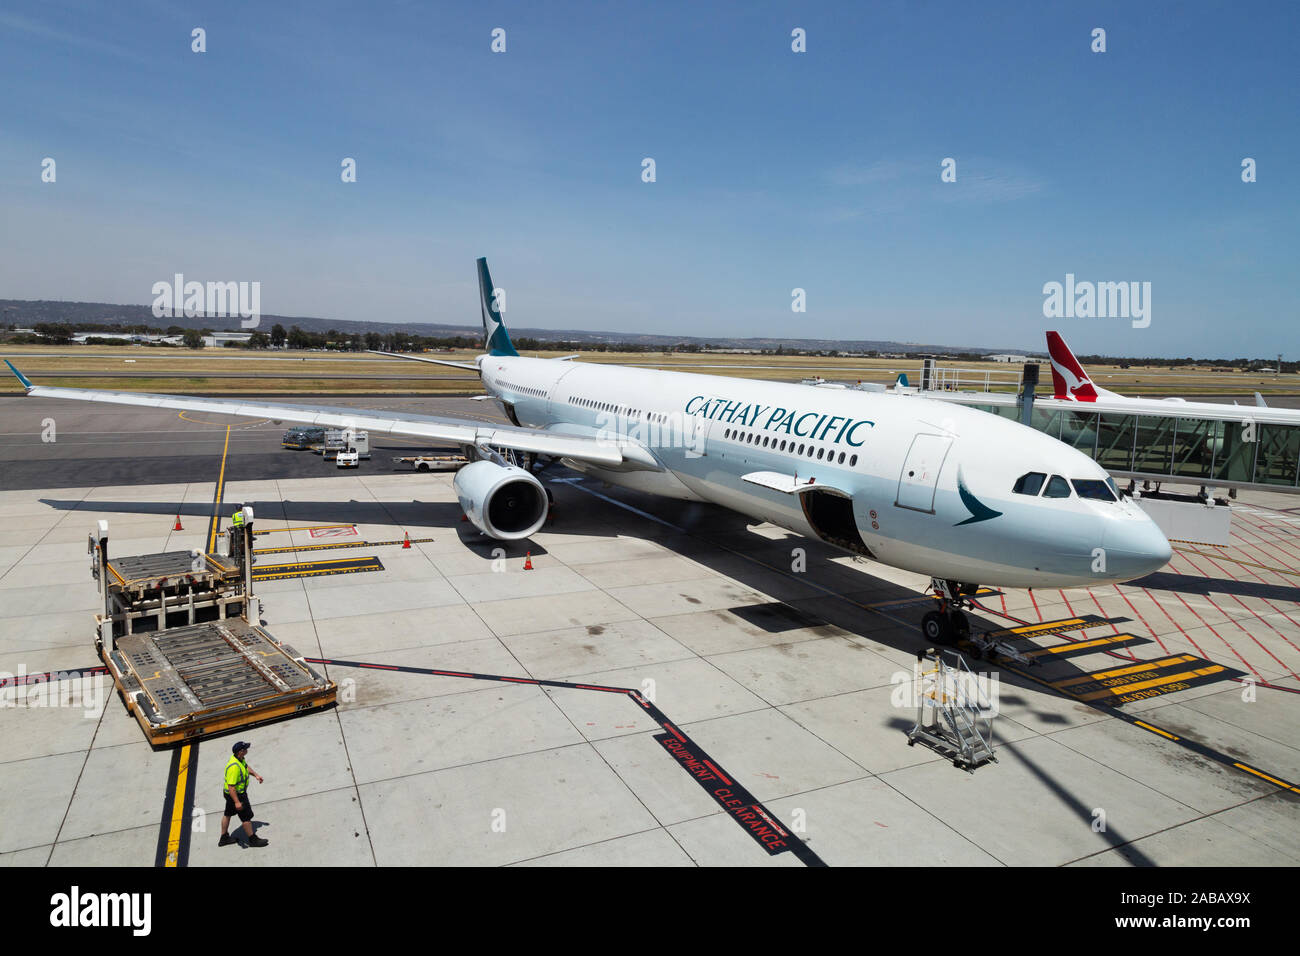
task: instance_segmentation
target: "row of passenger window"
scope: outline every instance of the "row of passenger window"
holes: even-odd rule
[[[641,419],[648,422],[663,423],[668,422],[668,416],[660,414],[587,398],[571,396],[568,400],[571,405],[599,411],[604,411],[634,419]]]
[[[776,451],[835,464],[847,464],[851,467],[855,467],[858,460],[858,454],[847,455],[842,450],[837,456],[834,449],[783,439],[779,440],[773,437],[736,429],[725,429],[723,438],[744,444],[755,445]]]
[[[1058,475],[1052,475],[1049,479],[1046,473],[1030,472],[1020,477],[1012,488],[1014,493],[1032,496],[1041,496],[1045,498],[1069,498],[1071,494],[1071,484],[1078,496],[1082,498],[1114,502],[1120,499],[1118,490],[1111,478],[1102,479],[1073,479],[1069,481]]]
[[[498,386],[520,393],[540,398],[545,398],[546,394],[545,390],[533,387],[519,385],[503,381],[498,379]]]

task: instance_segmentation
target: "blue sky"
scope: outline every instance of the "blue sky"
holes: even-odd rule
[[[0,297],[150,303],[152,283],[172,277],[262,282],[262,312],[366,320],[477,322],[473,259],[485,254],[507,296],[508,325],[701,335],[869,338],[1042,349],[1044,329],[1059,328],[1080,353],[1222,356],[1300,354],[1295,265],[1300,251],[1300,90],[1292,47],[1300,16],[1293,3],[1197,4],[1066,3],[908,3],[671,3],[277,4],[9,3],[0,12],[0,204]],[[1069,273],[1081,280],[1151,282],[1151,325],[1139,330],[1124,319],[1044,319],[1042,286]],[[340,182],[342,157],[357,159],[357,183]],[[790,52],[792,28],[807,30],[807,53]],[[40,182],[41,159],[56,159],[57,183]],[[190,52],[192,28],[206,29],[207,53]],[[806,289],[807,313],[790,312],[792,288]],[[1258,182],[1241,182],[1242,158],[1257,160]],[[956,159],[957,182],[939,182],[943,158]],[[1106,29],[1107,52],[1090,52],[1092,28]],[[641,182],[642,158],[654,157],[658,182]],[[506,53],[489,51],[494,27],[506,29]]]

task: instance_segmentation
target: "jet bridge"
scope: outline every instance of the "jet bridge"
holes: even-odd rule
[[[1021,375],[1003,370],[976,371],[940,368],[927,360],[916,395],[966,405],[1028,425],[1087,454],[1118,480],[1128,481],[1128,492],[1172,541],[1227,546],[1231,527],[1230,499],[1241,489],[1300,494],[1300,425],[1285,420],[1265,406],[1240,406],[1240,415],[1209,412],[1174,400],[1155,400],[1136,412],[1091,409],[1090,404],[1035,395],[1039,364],[1027,362]],[[1161,488],[1166,483],[1197,487],[1194,495],[1171,494]],[[1214,497],[1216,489],[1227,489],[1228,497]]]
[[[1177,401],[1153,401],[1159,408],[1134,413],[1091,409],[1087,403],[1033,395],[1039,365],[1026,363],[1032,374],[940,368],[927,363],[917,395],[967,405],[1029,425],[1089,455],[1115,477],[1130,480],[1198,485],[1208,488],[1247,489],[1300,494],[1300,425],[1285,420],[1267,407],[1240,406],[1240,414],[1214,414]]]

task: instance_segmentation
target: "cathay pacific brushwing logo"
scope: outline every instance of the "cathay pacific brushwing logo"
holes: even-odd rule
[[[963,505],[971,512],[971,517],[957,523],[957,526],[980,522],[1001,516],[1002,512],[991,509],[978,500],[966,486],[960,467],[957,478],[959,495]]]

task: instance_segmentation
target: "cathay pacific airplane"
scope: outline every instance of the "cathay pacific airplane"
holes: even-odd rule
[[[1028,427],[963,406],[897,395],[519,356],[503,322],[485,258],[477,262],[486,351],[471,365],[415,356],[401,357],[474,369],[512,426],[392,412],[36,386],[9,364],[31,396],[212,412],[416,437],[462,446],[471,461],[457,473],[453,484],[464,513],[483,535],[502,540],[526,539],[545,524],[550,498],[530,467],[539,457],[550,458],[602,481],[651,494],[712,503],[895,567],[930,576],[940,604],[921,622],[927,641],[947,641],[969,632],[963,609],[979,585],[1025,588],[1085,586],[1129,580],[1158,570],[1172,553],[1164,534],[1089,457]]]

